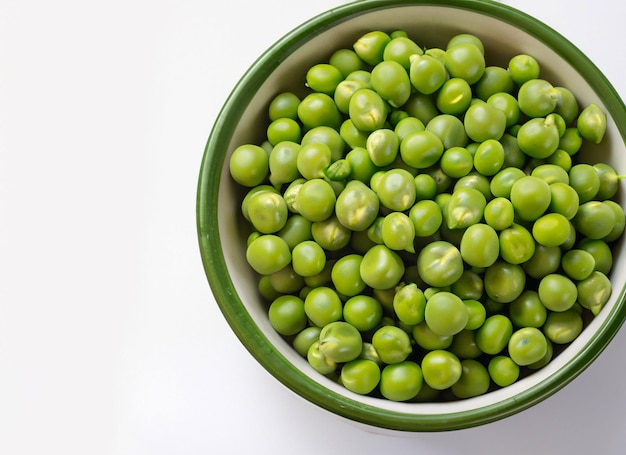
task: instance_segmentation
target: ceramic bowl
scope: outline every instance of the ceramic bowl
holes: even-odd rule
[[[442,431],[476,426],[504,418],[528,408],[556,393],[589,366],[617,333],[626,315],[624,292],[626,277],[626,257],[621,255],[622,243],[615,245],[612,276],[613,292],[609,301],[578,338],[547,365],[510,386],[473,398],[441,403],[394,402],[379,398],[357,395],[317,372],[272,328],[268,320],[267,307],[257,292],[257,277],[246,262],[246,237],[250,231],[240,214],[240,206],[244,191],[229,177],[228,158],[238,145],[265,141],[268,104],[281,91],[301,92],[306,70],[314,64],[326,62],[333,50],[351,46],[358,37],[371,30],[405,30],[425,47],[445,47],[449,38],[458,33],[471,33],[480,37],[485,45],[488,63],[505,67],[510,57],[519,53],[531,54],[541,63],[542,77],[575,93],[581,106],[596,102],[608,116],[607,134],[601,146],[586,146],[585,153],[610,164],[620,173],[626,173],[626,109],[618,94],[596,66],[568,40],[540,21],[506,5],[484,1],[460,0],[434,1],[383,1],[371,0],[346,4],[312,18],[287,34],[260,56],[237,83],[218,116],[209,137],[200,172],[197,199],[197,222],[200,250],[208,280],[221,311],[236,335],[258,362],[279,381],[304,399],[330,412],[367,427],[408,432]],[[623,185],[616,197],[625,201]]]

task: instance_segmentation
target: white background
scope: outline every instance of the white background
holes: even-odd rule
[[[308,18],[345,2],[338,0],[296,1],[123,0],[95,1],[0,0],[0,454],[98,455],[350,453],[361,454],[416,452],[428,454],[491,453],[618,454],[626,447],[625,333],[623,329],[597,361],[564,390],[531,409],[497,423],[473,429],[446,433],[388,436],[367,432],[295,396],[260,367],[231,332],[213,299],[201,265],[195,229],[195,191],[204,145],[219,109],[237,80],[263,50]],[[506,2],[548,23],[590,56],[625,98],[626,94],[623,7],[619,0],[572,1],[518,0]]]

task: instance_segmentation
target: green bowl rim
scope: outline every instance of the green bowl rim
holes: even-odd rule
[[[626,317],[625,290],[620,290],[619,301],[593,338],[561,369],[540,383],[514,396],[493,404],[466,411],[444,414],[416,414],[396,412],[364,404],[337,393],[312,380],[292,365],[265,337],[246,310],[235,290],[228,273],[221,247],[217,218],[217,209],[220,178],[225,159],[223,151],[248,103],[266,78],[280,63],[281,55],[288,55],[306,42],[311,34],[326,30],[350,18],[377,10],[410,5],[431,5],[470,10],[499,19],[525,31],[550,47],[578,70],[585,79],[593,82],[593,88],[613,118],[623,139],[626,138],[626,109],[622,100],[608,80],[590,59],[562,35],[537,19],[510,6],[487,0],[449,0],[441,2],[421,0],[362,0],[340,6],[317,15],[286,34],[263,53],[249,68],[234,87],[219,113],[209,136],[201,163],[196,202],[196,222],[201,258],[209,284],[220,309],[231,328],[248,351],[269,373],[299,396],[337,415],[371,426],[393,430],[419,432],[452,430],[472,427],[496,421],[522,411],[542,401],[564,387],[587,368],[615,336]]]

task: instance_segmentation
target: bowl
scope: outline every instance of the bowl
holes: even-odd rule
[[[306,70],[315,64],[327,62],[332,52],[339,48],[350,48],[357,38],[372,30],[404,30],[425,48],[444,47],[450,38],[461,33],[475,34],[483,41],[488,64],[506,67],[508,60],[515,54],[530,54],[540,62],[542,78],[571,90],[582,106],[596,103],[607,116],[606,136],[600,145],[588,143],[581,152],[595,160],[608,163],[620,174],[626,173],[626,108],[611,84],[594,64],[568,40],[542,22],[506,5],[482,0],[413,1],[386,1],[370,0],[346,4],[312,18],[285,35],[258,58],[235,86],[215,121],[206,146],[200,172],[197,195],[197,229],[201,256],[210,287],[225,318],[241,342],[258,362],[282,384],[306,400],[336,415],[369,428],[406,432],[446,431],[483,425],[516,414],[546,399],[564,387],[592,363],[618,332],[626,315],[624,293],[626,277],[626,259],[620,254],[624,244],[621,239],[613,245],[612,292],[610,299],[579,335],[545,366],[509,385],[472,398],[439,402],[403,402],[352,393],[334,380],[315,371],[271,325],[268,318],[268,304],[261,298],[257,288],[258,276],[246,262],[246,240],[251,231],[241,214],[241,202],[246,190],[232,180],[228,165],[231,154],[240,144],[260,144],[266,139],[267,111],[270,102],[278,93],[286,91],[303,94]],[[621,185],[615,198],[623,202],[625,189]]]

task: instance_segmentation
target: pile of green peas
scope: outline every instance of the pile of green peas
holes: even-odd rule
[[[487,65],[483,43],[477,35],[463,33],[453,36],[444,48],[423,48],[403,30],[388,32],[375,30],[358,37],[352,47],[334,50],[326,63],[316,64],[306,71],[303,94],[286,91],[277,94],[268,106],[267,138],[260,144],[243,144],[235,149],[229,161],[231,177],[246,189],[240,208],[251,229],[246,248],[246,260],[258,275],[258,291],[267,303],[270,324],[318,372],[337,381],[352,392],[397,401],[445,401],[472,397],[506,386],[546,365],[580,334],[591,318],[598,314],[611,296],[612,244],[624,234],[625,212],[614,200],[621,177],[609,164],[580,162],[578,153],[587,143],[600,144],[606,132],[606,116],[596,104],[581,107],[573,93],[542,78],[539,61],[527,54],[512,55],[506,67]]]

